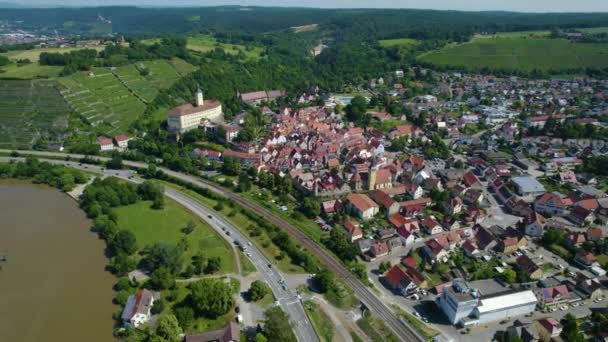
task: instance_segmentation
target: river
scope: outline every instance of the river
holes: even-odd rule
[[[91,223],[80,209],[75,201],[53,188],[17,182],[0,182],[0,255],[6,255],[7,261],[0,264],[0,341],[28,342],[32,341],[113,341],[112,332],[113,321],[111,315],[118,308],[112,304],[114,277],[104,270],[107,261],[103,253],[105,244],[90,229]]]

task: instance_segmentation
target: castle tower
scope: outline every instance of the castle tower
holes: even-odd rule
[[[196,103],[195,103],[197,107],[200,106],[202,106],[204,103],[203,93],[199,86],[196,92]]]

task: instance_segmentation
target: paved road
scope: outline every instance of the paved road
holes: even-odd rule
[[[171,188],[165,188],[165,195],[191,211],[205,221],[234,246],[237,242],[245,248],[244,252],[269,286],[277,300],[276,302],[290,318],[298,341],[303,342],[316,342],[318,338],[297,294],[287,286],[281,273],[276,267],[272,266],[270,262],[260,250],[244,235],[237,228],[220,216],[214,210],[203,205],[195,199]],[[113,176],[137,183],[143,182],[132,170],[104,170],[99,166],[82,164],[71,161],[47,159],[40,159],[51,163],[68,166],[109,176]],[[23,158],[0,157],[0,161],[23,160]],[[239,254],[234,254],[237,259]]]
[[[363,304],[389,327],[401,341],[424,341],[423,337],[402,319],[401,319],[366,286],[361,281],[354,277],[346,267],[331,254],[316,243],[294,226],[281,217],[260,205],[250,201],[233,192],[219,186],[214,183],[195,177],[160,167],[158,168],[170,176],[213,191],[260,215],[269,221],[285,230],[304,246],[308,250],[312,253],[330,270],[340,277],[354,292]],[[20,153],[41,156],[83,158],[83,155],[48,152],[28,151],[17,151]],[[136,168],[147,168],[147,164],[139,162],[123,161],[124,165]],[[101,160],[107,160],[110,158],[98,157],[92,157]],[[13,151],[0,149],[0,152],[9,153]]]

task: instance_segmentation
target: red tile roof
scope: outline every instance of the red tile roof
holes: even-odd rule
[[[205,100],[203,106],[194,106],[190,103],[187,103],[174,108],[170,111],[169,116],[181,116],[188,115],[204,111],[221,106],[220,102],[216,100]]]
[[[352,193],[347,196],[347,200],[355,207],[359,210],[359,211],[364,212],[370,209],[371,208],[378,208],[379,206],[372,200],[366,195],[362,194],[361,194]]]

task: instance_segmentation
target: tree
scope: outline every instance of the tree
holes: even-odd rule
[[[190,220],[184,228],[182,228],[182,232],[187,235],[191,234],[194,230],[196,226],[196,225],[194,221]]]
[[[121,157],[117,155],[116,155],[106,162],[106,167],[109,169],[115,169],[119,170],[123,168],[123,162]]]
[[[187,306],[182,306],[175,308],[174,311],[176,317],[179,323],[183,330],[187,330],[190,325],[191,325],[195,318],[194,315],[194,311],[191,307]]]
[[[252,301],[256,301],[260,300],[270,293],[270,289],[267,284],[259,280],[255,280],[251,285],[249,291],[249,296]]]
[[[514,270],[511,269],[507,269],[503,271],[502,275],[503,277],[507,283],[512,284],[516,282],[517,274]]]
[[[585,341],[584,335],[579,331],[578,325],[574,316],[570,312],[564,316],[561,322],[563,326],[562,332],[560,335],[565,341],[572,342],[581,342]]]
[[[145,255],[142,261],[143,266],[150,271],[153,271],[161,267],[164,267],[173,274],[177,274],[181,270],[182,264],[182,251],[175,245],[164,242],[157,242],[153,245],[146,248],[144,252]]]
[[[362,122],[364,118],[367,111],[367,101],[363,96],[357,95],[352,99],[350,103],[346,108],[346,117],[349,121],[357,123]]]
[[[355,260],[358,254],[358,251],[355,245],[351,243],[346,233],[343,229],[332,229],[328,237],[327,236],[323,241],[325,245],[341,259],[344,261],[351,261]]]
[[[268,309],[265,313],[265,318],[264,333],[268,341],[296,342],[296,338],[293,332],[291,324],[288,316],[278,306]]]
[[[221,258],[217,257],[212,257],[207,261],[207,265],[205,268],[205,272],[206,274],[210,274],[219,271],[221,267]]]
[[[164,309],[166,305],[166,303],[161,297],[153,302],[153,306],[151,310],[151,313],[154,314],[161,314]]]
[[[118,276],[123,276],[136,268],[137,264],[134,258],[128,255],[120,253],[110,259],[110,268],[113,273]]]
[[[175,277],[165,266],[161,266],[152,273],[149,279],[149,283],[151,287],[157,290],[162,290],[171,288],[175,286]]]
[[[182,340],[180,336],[183,332],[182,328],[181,328],[177,319],[174,315],[170,314],[166,314],[160,316],[157,321],[156,332],[157,335],[163,338],[167,341],[174,342],[178,342]]]
[[[204,279],[190,285],[190,293],[187,300],[189,304],[194,310],[196,315],[214,319],[226,313],[234,306],[234,299],[231,291],[231,287],[218,279]]]
[[[137,245],[136,238],[134,233],[128,230],[119,230],[115,237],[111,241],[109,248],[116,254],[122,253],[128,255],[132,255],[137,249]]]
[[[307,197],[305,197],[302,204],[301,211],[309,218],[313,218],[320,214],[320,202],[313,198]]]
[[[325,293],[335,286],[335,278],[334,274],[327,269],[323,268],[317,273],[315,275],[313,279],[315,285],[320,293]]]

